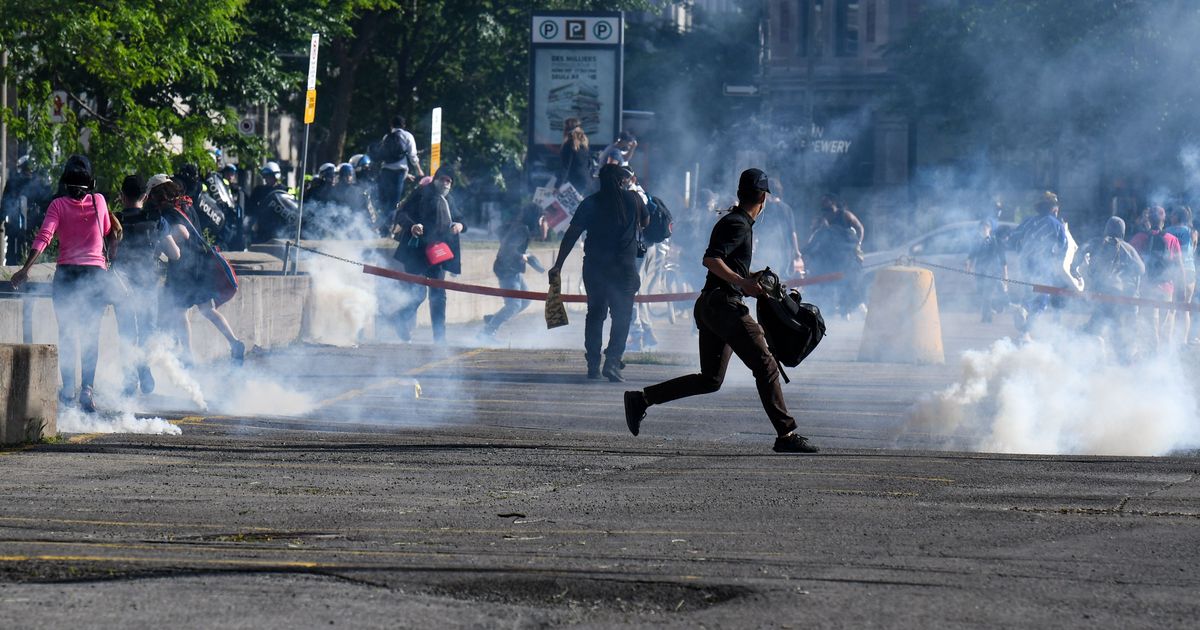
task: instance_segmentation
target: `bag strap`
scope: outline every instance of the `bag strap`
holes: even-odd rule
[[[207,254],[212,253],[212,249],[184,212],[177,208],[175,210],[183,221],[189,232],[195,240],[201,251],[202,252]]]

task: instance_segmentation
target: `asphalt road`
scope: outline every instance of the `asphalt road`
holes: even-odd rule
[[[732,368],[727,386],[717,394],[652,409],[639,438],[627,435],[621,415],[621,385],[584,381],[576,326],[527,339],[537,350],[385,344],[358,348],[298,347],[253,358],[246,374],[265,375],[314,402],[305,414],[199,414],[166,397],[154,400],[184,430],[181,436],[80,434],[60,442],[0,453],[0,618],[6,628],[83,627],[517,627],[571,625],[590,627],[1193,627],[1200,614],[1200,459],[1188,456],[1155,458],[1016,456],[939,451],[936,438],[896,431],[914,400],[955,380],[955,354],[1007,331],[968,324],[964,317],[946,336],[949,366],[856,364],[857,324],[838,322],[815,358],[792,372],[787,394],[803,432],[824,449],[816,456],[781,456],[770,452],[772,434],[744,368]],[[659,353],[633,355],[627,373],[634,388],[686,372],[693,362],[686,325],[663,333]]]

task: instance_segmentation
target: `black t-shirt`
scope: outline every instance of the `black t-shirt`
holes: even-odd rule
[[[721,218],[713,228],[707,249],[704,254],[704,258],[720,258],[733,271],[743,277],[749,276],[753,250],[753,230],[754,220],[745,212],[739,209],[730,212]],[[739,295],[741,291],[715,275],[710,271],[706,277],[704,291],[720,288]]]
[[[576,210],[570,225],[588,232],[584,246],[585,260],[605,262],[611,261],[636,265],[637,245],[637,222],[645,220],[646,210],[640,196],[631,191],[620,191],[623,200],[624,213],[618,205],[607,200],[599,193],[586,197]]]

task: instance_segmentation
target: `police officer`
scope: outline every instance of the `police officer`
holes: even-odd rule
[[[633,435],[637,436],[648,407],[695,395],[716,392],[722,385],[730,355],[734,352],[753,373],[761,402],[778,435],[774,445],[775,452],[802,453],[818,452],[818,448],[796,433],[796,424],[786,407],[779,381],[780,375],[777,363],[768,348],[762,328],[751,316],[742,296],[760,296],[763,290],[749,272],[753,247],[753,225],[762,212],[770,190],[767,176],[762,170],[752,168],[741,173],[737,194],[738,202],[714,227],[702,262],[708,271],[705,285],[696,303],[694,313],[699,332],[700,373],[681,377],[637,391],[626,392],[624,398],[627,425]]]
[[[589,379],[598,379],[602,376],[613,382],[622,382],[622,360],[632,317],[634,297],[639,289],[637,225],[645,226],[648,222],[648,215],[640,196],[627,189],[634,175],[629,169],[615,164],[607,164],[600,169],[600,191],[584,199],[577,209],[561,243],[556,262],[549,272],[553,276],[558,275],[567,257],[583,232],[589,233],[584,245],[583,278],[587,293],[587,312],[585,320],[585,355]],[[604,352],[604,366],[600,364],[603,322],[611,312],[610,341]]]
[[[286,190],[285,186],[280,182],[281,172],[279,164],[273,161],[269,161],[259,170],[264,182],[253,189],[247,204],[247,213],[252,224],[252,243],[259,243],[266,242],[280,235],[288,222],[287,217],[281,216],[271,203],[270,197],[275,191]]]

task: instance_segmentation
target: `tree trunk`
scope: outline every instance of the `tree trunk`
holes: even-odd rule
[[[334,103],[329,126],[329,135],[322,152],[326,161],[337,163],[342,162],[344,154],[350,116],[353,110],[353,101],[357,71],[366,52],[370,47],[378,32],[379,16],[370,11],[357,19],[353,29],[355,34],[351,39],[341,38],[334,39],[331,49],[338,69],[338,74],[333,91]]]

